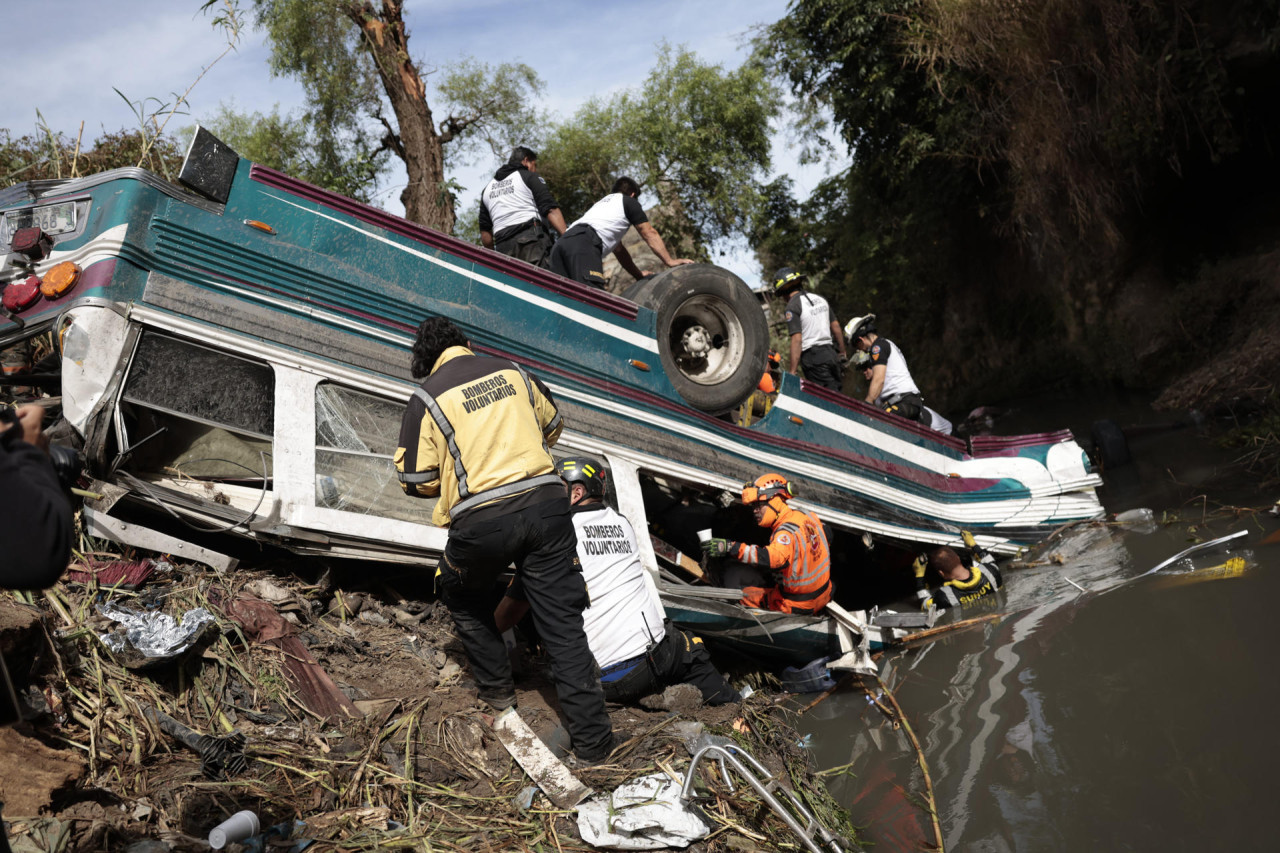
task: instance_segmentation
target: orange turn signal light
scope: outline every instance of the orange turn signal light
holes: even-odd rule
[[[242,223],[248,226],[265,232],[272,235],[276,234],[276,230],[271,225],[257,220],[245,219]]]
[[[39,291],[48,299],[55,299],[63,295],[75,286],[81,271],[78,265],[72,261],[63,261],[53,266],[42,278]]]
[[[642,361],[635,359],[629,359],[628,363],[633,367],[639,370],[646,372],[650,371],[650,368],[648,364]]]
[[[789,416],[790,421],[798,425],[803,425],[805,421],[801,417],[793,415]]]

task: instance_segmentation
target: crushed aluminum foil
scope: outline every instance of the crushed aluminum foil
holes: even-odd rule
[[[113,652],[120,653],[129,648],[135,649],[148,659],[158,660],[175,657],[188,649],[206,626],[215,619],[205,608],[195,608],[184,613],[180,623],[167,614],[156,612],[141,612],[109,603],[96,605],[97,612],[125,626],[123,633],[118,629],[113,632],[99,635],[99,639]]]

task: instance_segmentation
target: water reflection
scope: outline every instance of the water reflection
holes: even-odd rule
[[[1009,572],[999,603],[1005,618],[886,661],[881,673],[911,721],[929,762],[946,848],[953,851],[1255,849],[1273,844],[1266,794],[1280,749],[1269,725],[1278,695],[1272,662],[1274,603],[1280,600],[1280,578],[1270,546],[1257,545],[1268,531],[1254,532],[1242,553],[1254,570],[1135,579],[1151,566],[1188,546],[1186,527],[1165,527],[1150,535],[1102,527],[1076,532],[1053,546],[1062,563]],[[921,809],[922,777],[907,739],[858,693],[836,694],[804,720],[814,735],[815,754],[827,768],[849,763],[849,773],[832,778],[831,787],[880,850],[918,849],[932,840],[932,827]],[[1167,570],[1176,573],[1221,563],[1225,555],[1215,552]],[[1204,537],[1223,535],[1243,526],[1234,522],[1198,532]]]

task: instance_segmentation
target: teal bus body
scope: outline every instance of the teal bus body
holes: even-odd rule
[[[240,159],[224,203],[202,198],[135,168],[81,180],[22,184],[0,193],[0,213],[73,201],[84,209],[75,233],[56,235],[52,253],[32,268],[39,275],[61,260],[74,260],[81,267],[80,282],[56,300],[45,297],[0,323],[0,346],[54,327],[69,307],[92,305],[139,306],[261,342],[280,354],[295,353],[410,387],[408,355],[415,327],[427,315],[447,315],[464,330],[478,350],[506,356],[532,369],[551,385],[566,413],[567,426],[592,442],[718,487],[749,480],[763,470],[777,470],[798,483],[800,496],[831,523],[907,541],[954,542],[961,527],[978,531],[988,547],[1008,553],[1065,523],[1103,515],[1093,489],[1101,482],[1068,432],[968,441],[944,436],[785,374],[772,408],[751,426],[740,426],[689,406],[662,365],[656,311],[440,234]],[[5,273],[5,287],[15,287],[27,274],[13,269]]]

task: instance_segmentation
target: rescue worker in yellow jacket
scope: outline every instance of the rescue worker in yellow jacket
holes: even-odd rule
[[[1002,576],[997,566],[993,555],[978,546],[970,532],[964,530],[962,535],[969,552],[967,559],[948,546],[942,546],[917,557],[913,569],[916,579],[917,595],[923,610],[932,606],[942,609],[964,605],[995,594],[1003,582]],[[934,569],[944,581],[941,585],[931,589],[926,586],[925,575],[928,568]]]
[[[757,525],[772,529],[768,546],[757,546],[714,537],[702,543],[703,550],[711,557],[729,556],[745,564],[767,568],[773,573],[776,585],[771,587],[745,587],[741,601],[743,605],[776,611],[817,614],[831,599],[830,550],[822,522],[814,515],[792,507],[787,503],[794,495],[792,484],[779,474],[768,473],[743,486],[742,503],[752,507]]]
[[[402,487],[411,496],[437,499],[432,521],[449,531],[439,575],[441,597],[451,613],[477,683],[480,699],[498,712],[516,704],[510,660],[493,618],[496,578],[513,562],[523,585],[537,629],[550,656],[553,677],[576,755],[584,763],[597,763],[607,758],[613,747],[612,726],[604,706],[604,696],[586,638],[582,613],[588,603],[566,492],[548,448],[557,441],[563,423],[549,389],[525,369],[505,359],[474,354],[462,332],[448,318],[429,317],[420,324],[411,355],[414,378],[426,377],[407,404],[394,461]]]

